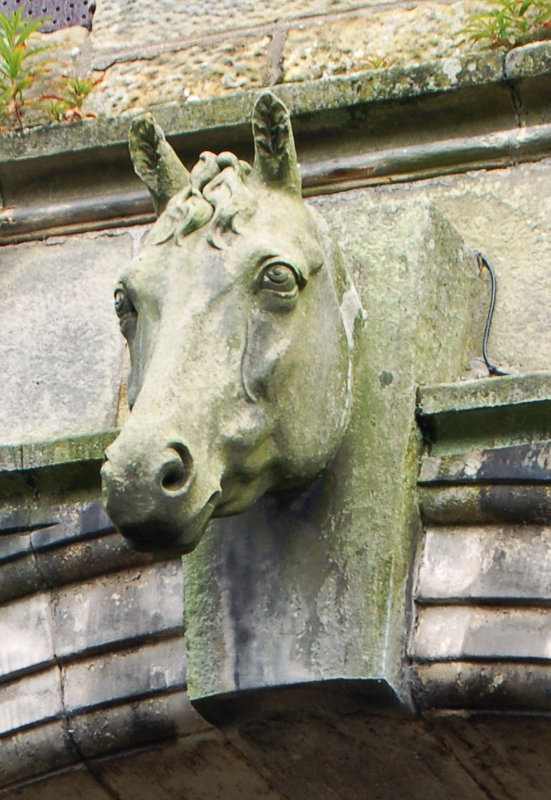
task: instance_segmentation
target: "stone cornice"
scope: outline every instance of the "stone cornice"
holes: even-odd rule
[[[549,105],[551,74],[551,44],[539,43],[522,47],[508,54],[478,54],[405,68],[396,67],[273,87],[292,112],[306,196],[358,187],[411,180],[474,169],[490,169],[539,159],[551,154],[551,111]],[[5,208],[0,215],[0,243],[11,243],[56,234],[146,222],[153,218],[149,199],[132,172],[126,141],[133,113],[116,117],[34,129],[0,136],[0,183]],[[182,159],[191,166],[201,149],[232,149],[249,160],[249,120],[257,89],[191,103],[163,105],[152,109]]]

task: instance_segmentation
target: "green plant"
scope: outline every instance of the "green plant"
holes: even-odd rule
[[[374,57],[366,59],[365,62],[369,69],[378,70],[388,68],[394,65],[395,61],[392,57],[388,56],[374,56]]]
[[[53,97],[44,102],[43,107],[45,112],[50,120],[54,122],[63,122],[67,108],[66,104],[60,100],[54,97]]]
[[[61,93],[63,100],[67,103],[69,108],[81,110],[85,99],[94,87],[94,81],[90,78],[84,79],[80,79],[76,77],[66,77],[61,87]]]
[[[551,0],[494,0],[494,8],[473,17],[468,24],[460,33],[472,42],[477,42],[490,49],[503,49],[508,50],[526,43],[551,37]]]
[[[46,97],[48,102],[43,106],[50,119],[55,122],[59,122],[78,119],[82,118],[82,107],[85,99],[94,87],[94,83],[91,78],[81,79],[77,77],[64,76],[62,80],[56,87],[57,93]]]
[[[43,59],[36,58],[50,47],[33,42],[33,36],[46,22],[47,18],[39,18],[32,20],[24,20],[22,8],[8,16],[0,11],[0,114],[4,117],[13,117],[19,130],[23,128],[23,106],[29,101],[27,93],[39,77],[48,71]]]

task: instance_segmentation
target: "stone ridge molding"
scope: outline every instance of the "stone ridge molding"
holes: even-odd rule
[[[414,587],[414,613],[408,649],[414,677],[414,695],[418,708],[472,709],[491,711],[550,711],[551,595],[548,564],[551,538],[551,373],[541,373],[422,388],[418,394],[418,420],[428,442],[429,452],[421,460],[418,495],[425,531]]]
[[[179,559],[171,561],[133,552],[113,530],[99,501],[48,507],[47,512],[30,518],[21,513],[17,530],[0,513],[0,618],[3,640],[0,656],[0,736],[3,756],[0,771],[0,794],[8,785],[34,779],[39,775],[79,764],[96,755],[142,746],[155,746],[167,739],[189,735],[208,727],[191,709],[186,694],[186,658],[182,627],[183,605],[182,569]],[[48,451],[51,462],[60,462],[49,443],[41,452]],[[81,446],[78,457],[85,456]]]
[[[551,65],[551,46],[547,41],[521,47],[504,57],[496,53],[478,54],[405,68],[398,67],[276,87],[274,91],[291,110],[298,144],[305,195],[382,183],[409,180],[479,168],[495,168],[538,159],[551,153],[551,114],[547,111]],[[53,126],[0,136],[0,181],[5,209],[0,216],[0,242],[16,242],[50,233],[74,232],[112,225],[140,223],[153,218],[147,193],[138,191],[126,152],[126,140],[133,113],[114,118],[82,121],[69,126]],[[202,149],[216,150],[230,143],[239,156],[248,156],[248,119],[259,92],[255,90],[192,103],[160,105],[154,109],[156,121],[162,126],[185,162]],[[125,164],[117,190],[100,185],[102,173],[115,164]],[[45,193],[44,202],[36,202],[42,180],[51,188],[51,176],[55,171],[57,197]],[[69,203],[63,189],[70,176],[72,189]],[[355,140],[354,155],[345,147]],[[75,191],[75,181],[82,181],[82,189]],[[320,159],[320,136],[324,142]]]
[[[484,380],[421,388],[418,393],[417,420],[429,448],[421,462],[418,484],[419,503],[426,525],[490,524],[515,523],[547,524],[551,523],[551,472],[550,468],[551,426],[551,373],[543,372],[526,375],[488,378]]]

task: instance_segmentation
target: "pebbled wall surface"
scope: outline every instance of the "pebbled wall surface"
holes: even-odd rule
[[[74,27],[44,35],[47,44],[54,46],[47,81],[57,74],[92,77],[95,85],[83,108],[86,113],[100,115],[119,113],[170,102],[194,102],[240,90],[297,82],[372,69],[424,63],[439,58],[449,58],[452,73],[457,55],[472,50],[461,32],[471,16],[488,7],[486,0],[462,0],[453,3],[421,0],[417,3],[332,0],[287,0],[277,4],[268,0],[175,3],[170,0],[152,3],[135,0],[98,0],[91,32],[85,27]],[[44,89],[40,82],[36,94]]]

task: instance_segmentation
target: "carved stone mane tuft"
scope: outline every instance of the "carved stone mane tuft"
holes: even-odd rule
[[[251,167],[231,153],[224,152],[217,156],[209,151],[202,153],[191,173],[189,184],[172,198],[148,237],[148,244],[161,244],[173,237],[176,244],[180,245],[183,238],[212,220],[212,225],[208,237],[209,244],[218,249],[224,247],[226,235],[239,233],[237,226],[237,217],[250,218],[256,209],[256,201],[254,195],[247,187],[247,179],[251,172]]]

